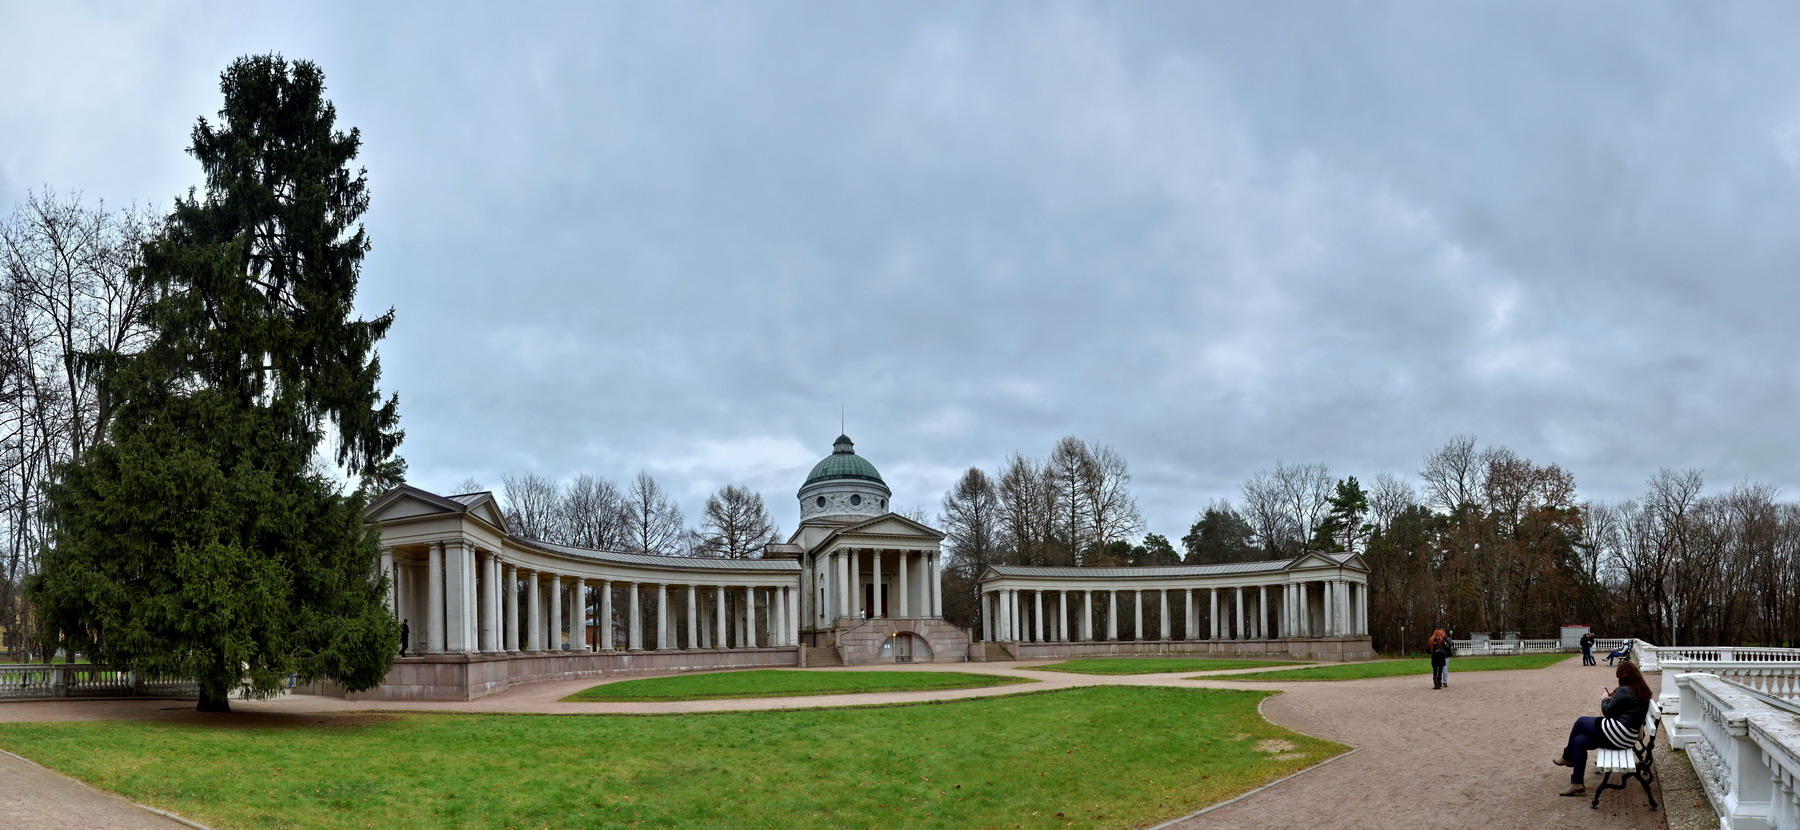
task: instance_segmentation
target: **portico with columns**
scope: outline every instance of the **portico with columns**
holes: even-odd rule
[[[890,511],[891,492],[872,463],[856,454],[850,438],[841,434],[834,443],[832,453],[816,464],[797,493],[802,521],[786,545],[769,547],[796,556],[803,564],[801,583],[804,644],[816,653],[833,657],[848,665],[894,662],[960,662],[968,659],[969,633],[942,620],[942,533],[917,521]]]
[[[1108,654],[1266,654],[1325,660],[1356,660],[1374,657],[1368,631],[1368,568],[1360,555],[1306,552],[1292,559],[1228,564],[1103,568],[991,566],[981,576],[982,640],[998,644],[1017,659]]]
[[[384,685],[355,697],[373,699],[473,699],[522,681],[591,675],[729,667],[797,665],[800,622],[799,563],[796,558],[725,559],[593,550],[526,539],[510,534],[493,493],[443,496],[403,484],[375,499],[364,514],[381,535],[379,568],[390,579],[389,607],[410,629],[408,656],[397,660]]]

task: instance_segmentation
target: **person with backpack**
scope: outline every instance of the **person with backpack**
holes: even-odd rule
[[[1430,657],[1433,674],[1434,690],[1443,688],[1446,684],[1447,663],[1452,651],[1450,640],[1443,629],[1436,629],[1428,642],[1428,653]]]

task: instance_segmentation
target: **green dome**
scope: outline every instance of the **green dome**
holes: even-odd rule
[[[875,467],[871,463],[854,453],[853,444],[846,435],[840,435],[834,444],[834,453],[823,459],[814,466],[803,487],[819,481],[838,479],[863,479],[885,484]]]

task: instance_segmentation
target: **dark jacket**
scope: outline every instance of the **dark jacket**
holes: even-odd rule
[[[1431,660],[1431,664],[1434,668],[1447,665],[1447,661],[1451,655],[1452,647],[1450,642],[1447,638],[1435,647],[1431,648],[1429,652]]]
[[[1635,697],[1629,686],[1620,685],[1610,697],[1602,702],[1603,718],[1600,731],[1613,748],[1629,748],[1636,742],[1649,710],[1649,700]]]
[[[1584,634],[1580,640],[1580,645],[1584,652],[1591,652],[1596,640],[1591,633],[1589,634]]]

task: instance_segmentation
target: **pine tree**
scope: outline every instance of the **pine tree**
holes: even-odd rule
[[[224,102],[217,125],[200,118],[189,150],[205,171],[205,195],[178,199],[164,231],[145,246],[144,264],[133,276],[157,297],[146,310],[152,340],[140,353],[94,355],[117,408],[106,438],[48,489],[54,534],[34,589],[48,628],[58,631],[65,646],[115,668],[195,678],[201,711],[226,711],[234,687],[255,698],[276,694],[289,672],[304,680],[331,679],[356,692],[380,684],[398,647],[398,625],[385,606],[386,583],[377,570],[378,538],[360,517],[369,494],[400,480],[397,399],[381,400],[375,344],[392,324],[393,311],[369,321],[352,317],[355,292],[368,240],[358,221],[369,205],[364,171],[349,169],[361,141],[356,130],[340,133],[317,66],[272,55],[237,59],[221,77]],[[315,456],[330,431],[339,467],[361,486],[346,493]]]

